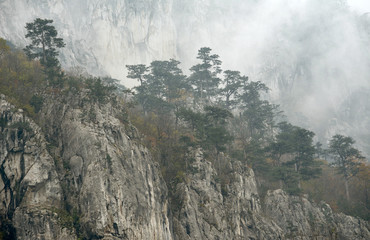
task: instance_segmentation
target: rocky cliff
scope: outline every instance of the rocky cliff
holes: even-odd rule
[[[49,100],[40,116],[43,132],[33,122],[2,99],[1,104],[2,133],[1,144],[1,216],[14,224],[18,239],[66,239],[66,235],[75,240],[77,235],[92,239],[145,239],[149,236],[153,239],[172,239],[171,227],[168,215],[168,205],[166,185],[159,174],[157,165],[153,162],[147,150],[139,144],[136,131],[132,126],[123,124],[115,117],[117,113],[115,108],[108,104],[100,108],[81,101],[68,98],[68,104],[60,103],[67,98],[55,98]]]
[[[2,95],[0,101],[0,206],[1,234],[19,239],[234,239],[370,239],[370,227],[368,222],[341,214],[334,213],[326,203],[315,204],[303,197],[292,197],[280,190],[270,191],[264,199],[260,199],[253,171],[244,164],[222,155],[215,161],[210,162],[203,157],[201,150],[194,150],[191,165],[182,182],[178,183],[170,199],[166,184],[162,178],[157,164],[152,160],[150,152],[142,145],[139,133],[129,122],[127,116],[113,101],[102,104],[92,103],[85,91],[79,97],[69,93],[48,95],[41,111],[37,116],[37,124],[13,106]]]

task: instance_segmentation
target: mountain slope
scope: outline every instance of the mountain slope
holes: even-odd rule
[[[45,101],[39,115],[41,128],[20,110],[15,109],[2,94],[0,102],[1,135],[0,142],[0,200],[1,234],[16,234],[17,239],[77,239],[77,237],[89,239],[275,239],[310,239],[314,236],[323,239],[368,239],[370,235],[370,227],[368,222],[341,214],[334,214],[326,203],[315,204],[302,197],[292,197],[280,190],[269,192],[264,200],[259,197],[253,171],[244,163],[234,161],[223,156],[219,159],[223,169],[231,174],[228,182],[221,184],[219,174],[213,164],[204,158],[201,150],[194,150],[193,162],[186,173],[184,181],[178,183],[169,198],[167,187],[161,176],[157,163],[153,162],[151,155],[143,145],[136,129],[127,121],[121,122],[123,111],[113,102],[91,104],[85,90],[78,95],[70,93],[45,95]]]

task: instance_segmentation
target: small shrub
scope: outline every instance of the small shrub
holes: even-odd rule
[[[95,102],[101,103],[105,103],[107,97],[111,94],[112,94],[116,87],[112,86],[106,86],[102,81],[100,78],[89,78],[85,80],[87,87],[90,91],[90,98]]]
[[[21,108],[26,112],[29,117],[34,118],[35,116],[35,112],[34,107],[29,104],[23,104],[25,105],[21,105],[20,108]]]
[[[37,113],[41,110],[43,103],[43,97],[41,96],[33,95],[30,100],[30,105],[33,106],[35,114],[36,113]]]
[[[8,127],[14,129],[18,129],[18,131],[22,131],[24,130],[30,133],[32,133],[32,129],[29,123],[30,122],[22,122],[21,121],[13,123]]]

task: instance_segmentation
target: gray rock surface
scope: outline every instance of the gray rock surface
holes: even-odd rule
[[[63,207],[63,197],[61,185],[56,170],[53,158],[51,157],[46,148],[46,142],[42,134],[40,129],[33,121],[26,117],[22,110],[18,110],[10,104],[1,95],[0,104],[0,117],[2,123],[6,123],[6,127],[0,127],[0,173],[1,177],[0,182],[0,214],[4,221],[11,221],[17,231],[18,239],[77,239],[73,230],[62,226],[58,213]]]
[[[189,173],[185,182],[178,185],[177,190],[179,194],[179,210],[175,213],[174,226],[174,234],[180,239],[279,239],[283,233],[281,229],[273,222],[262,217],[261,207],[253,171],[245,165],[239,162],[229,163],[221,167],[231,172],[229,181],[225,184],[221,184],[219,180],[220,179],[211,163],[203,158],[201,151],[196,151],[194,158],[195,160],[192,165],[193,173]],[[220,162],[223,163],[230,160],[220,156]]]
[[[63,180],[67,186],[65,193],[66,201],[80,213],[81,232],[86,236],[95,237],[103,237],[107,239],[172,239],[170,224],[168,216],[167,188],[159,173],[157,164],[152,161],[147,149],[141,145],[136,130],[129,124],[123,124],[115,117],[121,113],[109,103],[102,105],[89,103],[82,99],[70,95],[70,97],[58,99],[52,99],[47,102],[42,114],[43,118],[48,119],[43,126],[47,135],[55,148],[55,155],[62,163],[64,171]],[[60,100],[66,103],[60,105]]]
[[[63,93],[45,98],[43,108],[38,117],[38,125],[6,101],[3,95],[0,100],[0,222],[2,230],[15,231],[18,239],[158,239],[319,239],[370,239],[369,223],[346,215],[333,213],[326,203],[315,204],[303,197],[288,196],[283,190],[269,191],[265,199],[260,199],[253,171],[243,163],[229,159],[221,153],[216,160],[206,160],[200,149],[192,151],[191,162],[182,182],[178,183],[170,199],[166,184],[162,178],[157,164],[152,159],[147,149],[140,144],[141,140],[136,129],[127,121],[121,122],[123,112],[112,103],[99,104],[90,102],[86,91],[77,96]]]
[[[301,239],[299,240],[318,239],[370,239],[370,226],[368,222],[342,214],[337,214],[333,212],[329,205],[323,202],[316,204],[309,201],[304,197],[290,196],[282,190],[268,191],[265,201],[266,214],[274,220],[283,230],[287,239]]]
[[[174,214],[174,235],[180,239],[293,239],[298,240],[321,239],[370,239],[370,224],[362,220],[342,214],[333,213],[329,205],[325,203],[316,204],[310,201],[306,197],[290,196],[282,190],[268,191],[262,209],[253,171],[246,166],[239,162],[233,162],[223,156],[213,164],[229,173],[226,183],[218,180],[223,177],[217,173],[212,163],[204,159],[200,151],[196,151],[192,167],[192,172],[188,173],[186,181],[177,185],[177,191],[179,196],[178,207]]]

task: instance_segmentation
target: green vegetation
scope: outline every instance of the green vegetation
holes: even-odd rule
[[[308,180],[319,176],[321,172],[320,162],[314,160],[315,149],[313,145],[313,139],[314,133],[308,130],[294,126],[285,122],[279,124],[280,133],[276,137],[276,141],[272,142],[267,148],[276,167],[274,175],[280,180],[288,183],[288,192],[300,192],[300,184],[301,180]],[[295,186],[299,188],[294,188]]]
[[[206,159],[213,162],[218,174],[217,178],[221,184],[222,194],[227,197],[227,184],[232,183],[232,175],[224,163],[220,163],[219,154],[222,152],[233,159],[245,162],[255,170],[260,189],[266,189],[282,188],[291,194],[314,193],[307,187],[317,184],[319,179],[323,179],[322,173],[327,174],[325,162],[320,157],[328,158],[331,151],[323,149],[322,144],[313,142],[314,134],[313,132],[286,122],[276,123],[276,119],[282,113],[277,106],[270,103],[262,98],[262,93],[267,93],[269,89],[261,82],[254,82],[242,75],[237,71],[225,70],[221,79],[221,62],[218,55],[211,53],[211,48],[200,48],[197,58],[202,62],[190,68],[191,74],[188,78],[183,75],[178,62],[174,60],[166,61],[153,61],[149,67],[143,64],[126,66],[129,72],[128,77],[140,81],[140,86],[134,88],[134,100],[138,105],[129,111],[130,120],[145,136],[146,145],[151,149],[155,158],[160,164],[164,178],[168,184],[171,196],[176,200],[176,184],[183,181],[187,181],[187,173],[192,173],[191,160],[191,154],[194,148],[201,148]],[[315,195],[315,200],[331,200],[324,193]],[[350,207],[348,214],[363,216],[359,214],[358,207]],[[361,206],[347,199],[346,204],[352,206]],[[366,199],[366,204],[361,205],[363,209],[368,209],[369,205]],[[355,200],[364,204],[366,198]],[[180,206],[174,206],[175,210]],[[335,169],[340,165],[336,164]]]
[[[14,123],[7,127],[14,129],[17,129],[19,131],[24,131],[24,130],[28,132],[32,132],[32,128],[30,126],[29,122],[25,122],[19,121]]]
[[[72,231],[74,230],[78,237],[79,236],[81,235],[80,230],[80,217],[77,211],[73,210],[71,213],[63,209],[53,208],[50,210],[58,215],[58,221],[61,227],[66,228]]]
[[[103,103],[112,95],[112,91],[117,88],[117,84],[111,79],[104,79],[87,76],[83,76],[65,75],[61,69],[59,61],[57,58],[58,54],[57,49],[65,46],[62,39],[57,37],[57,31],[51,24],[53,20],[41,19],[37,18],[31,23],[27,23],[26,27],[27,31],[26,37],[31,39],[31,44],[25,47],[24,51],[17,49],[11,49],[5,40],[0,37],[0,93],[6,95],[8,100],[15,106],[24,110],[31,118],[36,118],[37,114],[41,110],[45,100],[43,95],[54,94],[61,94],[70,92],[77,93],[83,88],[88,89],[88,95],[93,102],[99,103]],[[6,126],[3,118],[0,126]]]
[[[201,59],[201,63],[193,66],[189,69],[192,73],[188,79],[188,81],[192,86],[195,99],[194,100],[201,103],[209,103],[212,97],[216,96],[219,91],[218,87],[220,82],[220,78],[218,76],[222,71],[220,67],[221,63],[217,54],[211,54],[212,48],[204,47],[199,49],[197,59]]]
[[[30,100],[30,104],[34,109],[35,113],[37,113],[41,110],[43,103],[43,97],[41,96],[33,95]]]
[[[57,38],[57,32],[54,26],[50,25],[54,21],[52,20],[36,18],[33,23],[26,23],[27,34],[24,36],[32,41],[24,50],[29,59],[39,59],[42,66],[44,66],[44,70],[48,77],[49,83],[54,86],[59,86],[60,88],[63,83],[63,76],[60,65],[59,61],[57,58],[58,55],[57,48],[63,48],[65,45],[62,38]]]
[[[331,139],[330,143],[329,150],[334,156],[334,161],[333,165],[337,166],[338,172],[344,176],[345,182],[346,196],[348,201],[350,201],[350,196],[349,192],[348,183],[349,179],[354,176],[359,172],[359,168],[364,158],[360,153],[358,149],[354,148],[353,145],[356,142],[350,137],[346,137],[342,135],[337,134]]]
[[[90,98],[93,102],[104,103],[105,103],[107,99],[112,92],[112,91],[116,89],[116,87],[111,85],[109,86],[105,85],[100,78],[89,77],[91,78],[86,78],[84,82],[86,86],[86,88],[90,90],[89,93]]]
[[[0,61],[0,93],[4,94],[8,97],[9,101],[18,107],[23,109],[31,116],[35,116],[35,111],[34,106],[31,105],[31,99],[42,87],[45,80],[45,76],[43,72],[43,68],[38,61],[29,61],[23,52],[19,50],[11,50],[4,39],[0,39],[0,42],[5,43],[0,45],[0,50],[1,54]],[[42,107],[35,102],[34,102],[38,107]]]
[[[363,213],[369,212],[368,190],[369,176],[369,166],[362,162],[363,156],[353,147],[354,141],[350,138],[339,135],[334,136],[327,152],[322,145],[313,143],[314,132],[285,122],[277,123],[276,119],[281,113],[278,106],[270,103],[261,97],[270,91],[264,83],[252,81],[238,71],[221,69],[221,61],[218,55],[212,53],[212,49],[206,47],[199,49],[197,58],[201,62],[190,68],[191,76],[185,76],[178,61],[171,59],[167,61],[154,61],[148,66],[142,64],[126,66],[128,70],[128,78],[137,80],[140,84],[131,91],[127,90],[117,102],[116,92],[124,89],[118,87],[114,79],[68,74],[62,74],[56,49],[64,46],[62,39],[58,38],[51,20],[36,19],[33,23],[27,24],[28,36],[33,43],[25,48],[28,58],[21,50],[11,50],[4,39],[0,39],[0,93],[4,94],[18,108],[24,109],[28,115],[36,120],[49,96],[58,95],[78,94],[84,98],[81,104],[91,102],[90,108],[84,110],[84,116],[94,122],[96,121],[95,107],[109,102],[123,111],[116,117],[127,126],[131,121],[144,135],[143,142],[151,151],[154,158],[160,165],[162,174],[167,184],[172,203],[178,202],[177,184],[188,181],[188,174],[198,171],[190,165],[194,160],[194,150],[200,148],[207,160],[213,163],[217,172],[217,180],[220,185],[224,197],[228,197],[227,186],[233,182],[232,171],[224,161],[242,161],[255,170],[260,190],[282,188],[292,194],[309,193],[315,201],[326,200],[336,210],[346,209],[346,213],[364,217]],[[7,127],[28,130],[27,122],[17,123],[10,126],[4,117],[0,117],[0,129]],[[61,221],[66,225],[71,226],[79,222],[66,215]],[[332,167],[320,158],[330,153],[335,162]],[[338,190],[335,194],[329,195],[324,186],[328,183],[334,189]],[[110,167],[112,159],[107,152],[106,159]],[[333,199],[332,195],[338,199],[348,196],[341,203]],[[45,34],[50,35],[48,39],[39,38]],[[333,169],[337,170],[342,175],[334,175]],[[345,189],[340,185],[342,180],[346,184]],[[180,206],[172,206],[174,211]],[[127,98],[130,93],[133,97]]]

